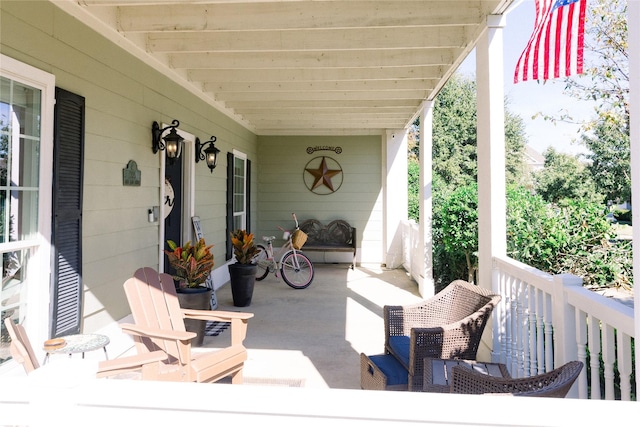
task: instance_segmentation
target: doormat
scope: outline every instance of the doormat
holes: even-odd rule
[[[206,326],[205,335],[208,336],[217,336],[224,331],[230,326],[230,322],[210,321],[208,321]]]

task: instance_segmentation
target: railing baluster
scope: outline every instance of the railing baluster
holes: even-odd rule
[[[604,323],[601,325],[602,329],[602,355],[604,367],[605,397],[606,400],[615,400],[614,377],[614,371],[613,366],[615,358],[615,333],[613,328],[609,325]]]
[[[587,367],[587,316],[582,310],[576,310],[576,339],[578,359],[580,361]],[[583,399],[588,399],[588,386],[586,368],[582,370],[578,380],[579,397]]]
[[[545,355],[544,350],[544,306],[543,291],[539,290],[537,292],[538,320],[537,327],[537,339],[538,345],[537,349],[538,357],[538,365],[537,370],[538,374],[543,373],[544,371],[544,360]]]
[[[530,318],[529,295],[529,291],[530,287],[528,283],[522,283],[523,288],[522,292],[523,306],[524,310],[522,320],[522,333],[523,355],[523,369],[522,376],[530,376],[530,339],[529,322]]]
[[[600,351],[600,321],[592,315],[589,315],[588,328],[588,344],[590,359],[591,387],[591,399],[596,400],[600,400],[601,398],[599,369],[600,367],[599,359]]]
[[[517,345],[516,341],[517,327],[517,298],[515,288],[515,280],[513,276],[509,276],[510,305],[509,308],[510,330],[509,336],[512,338],[509,341],[509,360],[510,371],[516,373],[518,372],[517,359]]]
[[[528,298],[529,308],[529,323],[528,327],[530,355],[531,357],[529,368],[529,375],[537,375],[537,320],[536,297],[537,289],[533,286],[529,286]]]
[[[524,315],[523,306],[523,284],[522,280],[514,278],[516,293],[516,327],[517,335],[516,339],[517,363],[517,376],[521,378],[524,374],[524,365],[525,361],[524,354],[524,346],[523,329],[524,323],[523,319]]]
[[[545,357],[545,366],[543,372],[547,372],[554,369],[553,356],[553,328],[552,307],[552,303],[551,294],[544,292],[544,305],[545,309],[544,322],[544,329],[545,339],[544,343]]]
[[[501,344],[502,348],[502,362],[508,366],[508,357],[509,325],[510,325],[508,317],[508,298],[509,298],[507,289],[508,279],[508,275],[504,275],[502,278],[501,287],[501,293],[504,297],[501,303],[501,314],[502,328],[504,333],[505,339]]]
[[[631,343],[631,337],[621,331],[617,331],[617,353],[618,369],[620,377],[620,382],[621,400],[625,400],[627,401],[631,400],[631,382],[632,366]]]

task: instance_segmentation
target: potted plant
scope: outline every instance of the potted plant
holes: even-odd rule
[[[206,281],[214,265],[214,257],[210,250],[214,245],[207,246],[204,239],[200,239],[194,246],[190,241],[179,247],[174,241],[168,239],[167,243],[170,249],[164,251],[168,258],[170,264],[174,271],[172,276],[177,283],[176,290],[181,308],[210,310],[211,289],[203,285]],[[198,346],[202,345],[206,328],[206,320],[185,319],[185,327],[187,331],[194,332],[198,335],[191,345]]]
[[[234,306],[243,307],[250,305],[252,297],[257,267],[252,261],[259,251],[254,242],[252,233],[249,233],[245,230],[239,229],[231,232],[231,240],[236,261],[235,263],[229,265],[230,280]]]

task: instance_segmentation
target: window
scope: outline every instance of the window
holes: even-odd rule
[[[3,324],[5,317],[24,324],[28,332],[36,341],[45,337],[48,325],[48,310],[49,294],[50,248],[48,242],[50,237],[51,205],[50,191],[42,191],[51,188],[51,167],[54,76],[0,54],[0,252],[2,256],[2,284],[0,290],[0,364],[10,358],[8,350],[8,336]]]
[[[230,260],[233,255],[230,233],[234,230],[239,229],[244,229],[250,232],[250,202],[251,162],[247,158],[245,154],[235,151],[232,153],[227,153],[227,227],[226,260]]]
[[[234,229],[247,229],[246,214],[247,207],[246,204],[246,170],[247,172],[246,164],[247,160],[246,157],[241,157],[236,154],[234,156],[233,171],[233,219]]]

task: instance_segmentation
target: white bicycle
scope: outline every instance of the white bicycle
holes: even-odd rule
[[[261,281],[272,271],[278,278],[278,270],[284,281],[291,287],[295,289],[303,289],[308,287],[312,283],[314,276],[314,268],[310,259],[299,250],[306,240],[306,234],[299,229],[297,218],[294,212],[292,215],[295,222],[295,229],[293,233],[282,228],[278,227],[283,233],[284,244],[282,246],[274,257],[273,241],[277,238],[274,236],[263,236],[262,238],[267,246],[257,244],[259,252],[253,260],[257,266],[256,280]]]

